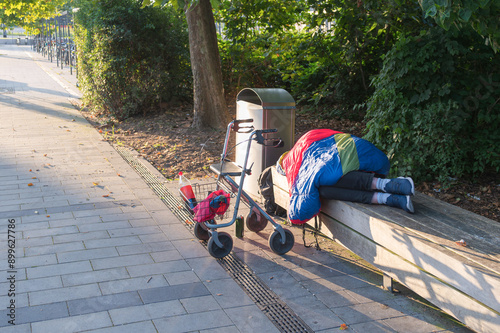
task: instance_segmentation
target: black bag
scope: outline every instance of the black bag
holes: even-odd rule
[[[258,184],[260,189],[260,193],[264,199],[264,208],[267,213],[270,214],[282,217],[285,217],[287,214],[286,210],[276,204],[274,198],[273,184],[271,167],[268,167],[262,172],[258,179]]]

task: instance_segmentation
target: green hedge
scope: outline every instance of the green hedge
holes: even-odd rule
[[[479,174],[490,168],[500,169],[500,103],[498,99],[500,95],[500,60],[475,32],[469,31],[454,35],[439,28],[435,28],[414,37],[401,38],[385,57],[383,69],[372,81],[375,91],[367,103],[368,132],[366,138],[390,154],[393,172],[397,175],[408,174],[420,180],[437,177],[445,181],[450,177],[458,177],[468,174]]]
[[[83,1],[75,17],[76,42],[78,47],[79,82],[84,96],[85,103],[97,111],[122,119],[140,113],[144,114],[152,110],[156,110],[161,102],[190,98],[192,93],[192,76],[189,63],[188,34],[184,20],[176,13],[168,8],[162,9],[150,7],[141,8],[141,1],[125,0],[106,0],[102,1]]]

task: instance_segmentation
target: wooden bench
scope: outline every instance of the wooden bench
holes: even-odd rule
[[[370,205],[332,200],[322,200],[322,212],[319,216],[320,227],[323,234],[341,244],[382,271],[384,276],[384,286],[392,289],[392,278],[398,281],[474,330],[480,332],[495,333],[500,332],[500,223],[472,213],[417,192],[413,199],[416,214],[409,214],[401,210],[381,205]],[[286,177],[280,175],[273,169],[273,184],[275,201],[280,206],[288,210],[289,198]],[[460,245],[461,240],[465,241],[466,246]],[[314,219],[308,222],[314,226]]]

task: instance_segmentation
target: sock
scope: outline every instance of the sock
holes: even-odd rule
[[[378,191],[379,190],[384,191],[384,189],[386,185],[391,179],[378,178],[376,187]]]
[[[387,200],[387,199],[390,195],[391,194],[387,193],[378,192],[377,195],[377,200],[379,204],[386,204]]]

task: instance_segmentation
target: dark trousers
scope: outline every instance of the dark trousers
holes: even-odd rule
[[[327,199],[365,203],[371,203],[374,191],[370,188],[374,177],[373,173],[358,171],[351,171],[345,175],[333,186],[321,186],[319,189],[320,196]]]

